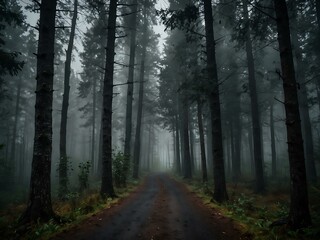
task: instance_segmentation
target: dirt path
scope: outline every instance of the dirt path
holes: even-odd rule
[[[132,239],[151,240],[183,240],[246,239],[249,237],[242,236],[236,225],[231,220],[220,215],[217,211],[207,208],[194,194],[187,190],[183,184],[177,182],[164,174],[154,174],[147,177],[145,184],[134,194],[119,205],[111,209],[105,211],[89,219],[79,226],[68,232],[58,235],[53,239],[75,239],[79,240],[83,239],[128,240]]]

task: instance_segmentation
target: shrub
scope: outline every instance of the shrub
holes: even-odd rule
[[[79,172],[78,176],[79,182],[79,189],[80,193],[81,193],[89,187],[89,174],[91,165],[90,162],[86,161],[88,162],[83,162],[79,164]]]
[[[114,182],[116,187],[126,187],[127,179],[127,177],[130,165],[129,161],[129,157],[124,155],[122,152],[119,151],[113,154],[113,172]]]

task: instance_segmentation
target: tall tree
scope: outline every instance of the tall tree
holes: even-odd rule
[[[68,172],[68,167],[67,144],[67,125],[69,101],[70,83],[71,65],[73,45],[74,45],[75,32],[78,10],[78,0],[74,0],[74,5],[73,16],[71,26],[71,30],[69,38],[68,47],[66,51],[65,71],[64,76],[64,92],[63,97],[61,117],[60,134],[60,151],[59,174],[59,197],[62,198],[67,193],[68,175],[67,170]]]
[[[210,93],[209,98],[211,117],[212,132],[213,138],[213,146],[214,174],[214,193],[213,198],[218,202],[223,202],[228,200],[228,195],[226,189],[224,164],[223,155],[222,130],[221,124],[221,120],[220,99],[219,84],[216,61],[215,54],[215,43],[213,25],[212,3],[211,0],[204,0],[205,29],[206,37],[207,70],[208,75],[210,83],[212,88]]]
[[[297,85],[293,60],[292,48],[291,43],[287,5],[285,0],[274,0],[274,5],[276,14],[279,48],[280,52],[282,75],[284,94],[286,118],[287,138],[290,169],[290,193],[291,195],[290,200],[289,224],[295,229],[308,226],[311,224],[311,220],[308,202],[308,195],[306,177],[306,172],[304,156],[304,151],[301,127],[297,89]]]
[[[52,208],[51,197],[51,183],[50,179],[51,173],[52,136],[52,112],[53,90],[54,60],[55,21],[57,0],[42,0],[40,7],[39,38],[37,56],[37,78],[35,116],[35,130],[34,145],[31,176],[30,183],[30,190],[29,201],[26,209],[20,219],[20,222],[25,223],[32,221],[42,220],[47,221],[55,216]]]
[[[297,17],[298,19],[298,2],[299,1],[295,0],[290,1],[290,6],[292,18],[291,22],[293,27],[291,29],[291,35],[293,50],[296,62],[296,77],[298,84],[299,82],[300,90],[298,93],[300,109],[300,113],[302,122],[302,130],[304,142],[306,163],[307,171],[310,182],[315,183],[317,180],[317,176],[314,159],[314,147],[312,129],[308,103],[308,96],[306,83],[305,79],[306,77],[304,72],[305,70],[305,64],[303,60],[303,53],[300,41],[299,40],[297,28],[298,24]]]
[[[205,146],[203,124],[202,109],[203,103],[202,103],[200,98],[198,98],[197,101],[197,115],[199,132],[200,140],[201,161],[202,176],[202,180],[203,182],[207,182],[208,178],[207,177],[207,170],[206,159]]]
[[[251,104],[252,129],[253,137],[253,146],[255,166],[255,191],[259,193],[263,192],[265,190],[263,165],[262,144],[261,127],[260,118],[259,105],[257,92],[255,72],[255,67],[254,63],[253,50],[251,36],[251,27],[250,29],[248,10],[247,0],[243,0],[243,7],[244,19],[246,22],[246,31],[245,38],[247,61],[248,66],[249,82],[249,88]]]
[[[141,142],[141,133],[142,115],[143,107],[144,89],[145,69],[145,65],[146,53],[148,41],[148,31],[147,33],[148,27],[147,12],[147,8],[148,7],[144,6],[144,11],[143,16],[144,14],[143,33],[142,48],[141,61],[140,70],[139,89],[138,110],[137,116],[135,140],[134,147],[133,168],[133,178],[136,179],[139,177],[140,154]]]
[[[117,0],[111,0],[109,8],[108,29],[107,43],[106,52],[106,60],[104,80],[103,93],[102,121],[102,129],[103,133],[102,140],[102,179],[101,188],[100,192],[103,197],[116,197],[113,186],[112,171],[112,111],[113,89],[113,84],[114,66],[116,30],[117,8]]]
[[[132,111],[133,93],[133,89],[134,83],[133,85],[134,75],[135,66],[136,44],[136,37],[137,19],[137,15],[138,5],[137,0],[134,0],[132,4],[131,11],[132,9],[132,14],[130,23],[131,23],[130,49],[129,70],[128,80],[127,95],[126,115],[125,134],[125,138],[124,153],[126,157],[130,158],[131,150],[131,146],[132,124]]]

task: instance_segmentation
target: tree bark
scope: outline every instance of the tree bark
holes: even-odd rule
[[[289,219],[290,225],[295,229],[311,225],[311,220],[308,203],[308,195],[306,177],[306,172],[304,156],[304,151],[301,127],[297,89],[297,83],[295,77],[295,73],[293,59],[289,25],[289,21],[286,0],[274,0],[274,3],[277,20],[277,24],[278,38],[280,54],[284,94],[286,118],[287,137],[290,169],[290,189],[291,197]]]
[[[191,162],[190,154],[189,129],[188,125],[189,127],[188,121],[189,123],[189,116],[188,107],[189,109],[187,97],[184,95],[184,100],[182,103],[182,116],[183,116],[182,120],[182,124],[183,144],[183,148],[184,156],[183,160],[184,164],[184,178],[189,179],[193,178],[192,177],[192,173]]]
[[[206,121],[207,122],[207,126],[206,130],[207,140],[206,139],[207,145],[207,149],[206,154],[207,152],[207,161],[208,169],[213,169],[213,148],[212,150],[213,142],[212,130],[211,119],[211,115],[209,110],[209,115]]]
[[[299,84],[300,90],[298,93],[299,100],[300,112],[302,123],[302,132],[304,141],[307,175],[309,177],[309,181],[314,184],[317,182],[317,175],[315,166],[314,155],[314,149],[312,129],[309,111],[308,101],[308,97],[306,85],[304,82],[305,78],[304,69],[303,70],[304,63],[302,57],[302,50],[298,38],[298,34],[296,30],[297,22],[297,4],[296,0],[292,0],[290,3],[292,7],[291,11],[293,16],[292,19],[292,26],[296,26],[291,29],[291,35],[294,55],[296,60],[296,79]]]
[[[194,173],[195,169],[195,163],[196,159],[195,161],[194,150],[194,138],[193,127],[190,119],[191,119],[192,114],[191,114],[189,110],[189,133],[190,141],[189,139],[190,145],[190,160],[191,168],[191,172]]]
[[[134,0],[132,4],[132,10],[131,28],[130,49],[129,70],[128,80],[127,93],[126,117],[126,121],[125,126],[126,126],[125,135],[125,139],[124,152],[125,156],[129,157],[130,159],[131,150],[131,146],[132,124],[132,109],[133,95],[133,91],[134,83],[133,85],[134,76],[135,64],[136,42],[136,35],[137,15],[137,11],[138,7],[137,0]]]
[[[16,165],[16,159],[15,155],[16,151],[16,146],[17,130],[19,114],[20,103],[21,95],[22,80],[20,76],[18,79],[17,94],[16,99],[15,114],[13,130],[12,142],[11,146],[11,150],[10,155],[11,153],[10,160],[10,170],[12,175],[10,177],[14,178],[15,169]]]
[[[262,151],[262,142],[261,129],[260,116],[257,91],[255,73],[255,68],[253,54],[251,36],[251,32],[249,24],[248,8],[246,0],[243,1],[244,18],[247,23],[246,42],[246,51],[248,68],[249,80],[249,87],[251,103],[252,130],[253,134],[253,146],[255,166],[255,193],[261,193],[265,191],[264,175]]]
[[[96,77],[93,81],[93,98],[92,115],[92,131],[91,136],[92,134],[91,149],[91,173],[94,174],[94,170],[95,170],[94,166],[95,162],[95,153],[96,147],[95,149],[96,127],[96,83]]]
[[[69,101],[70,85],[71,65],[72,57],[72,53],[74,42],[75,32],[77,17],[78,1],[74,0],[74,8],[72,21],[71,25],[71,29],[68,46],[66,53],[65,69],[64,78],[64,91],[62,105],[61,119],[60,132],[60,151],[59,174],[59,197],[62,198],[64,197],[68,190],[68,166],[67,145],[66,141],[67,137],[67,127],[68,113]]]
[[[234,138],[233,136],[234,144],[234,154],[232,158],[233,160],[232,170],[233,178],[234,181],[238,181],[240,179],[241,175],[241,148],[242,130],[240,112],[241,114],[241,101],[240,94],[237,87],[235,89],[236,98],[235,101],[236,106],[235,107],[235,111],[232,119],[233,121],[233,127],[234,133],[233,131]]]
[[[197,104],[197,111],[198,123],[200,139],[201,160],[202,178],[203,183],[208,181],[207,174],[206,158],[205,151],[204,131],[203,129],[202,110],[202,105],[201,100],[198,99]]]
[[[20,223],[26,223],[34,221],[47,221],[55,217],[52,207],[51,198],[51,181],[50,183],[51,169],[52,139],[52,113],[53,91],[54,61],[55,20],[56,6],[57,0],[42,0],[40,8],[39,38],[37,56],[37,77],[35,113],[35,128],[34,145],[30,186],[30,191],[28,204],[26,209],[20,219]]]
[[[211,115],[212,135],[214,136],[213,141],[213,148],[214,170],[214,191],[213,198],[218,202],[222,202],[227,201],[228,197],[226,189],[225,176],[224,162],[223,155],[222,132],[221,121],[220,98],[219,91],[219,82],[218,78],[216,62],[215,53],[215,41],[214,37],[213,24],[212,5],[211,0],[204,0],[205,27],[206,37],[207,68],[208,76],[212,86],[212,90],[209,96],[210,109]]]
[[[114,61],[115,51],[115,39],[117,11],[117,0],[110,0],[109,12],[108,25],[108,31],[106,53],[106,60],[104,81],[103,94],[103,106],[102,110],[103,114],[102,119],[102,129],[103,133],[102,140],[102,180],[100,194],[101,192],[102,197],[116,197],[113,186],[112,169],[112,112],[113,90]]]
[[[140,72],[139,89],[138,109],[137,118],[137,123],[136,130],[134,147],[133,170],[133,178],[138,180],[139,176],[140,153],[141,133],[142,117],[143,105],[144,89],[145,67],[146,51],[148,38],[147,33],[147,28],[148,24],[146,12],[146,6],[144,6],[144,17],[143,36],[143,40],[142,42],[143,46],[141,60]]]
[[[180,149],[180,142],[179,127],[178,112],[175,116],[175,131],[176,139],[175,137],[176,143],[176,173],[179,175],[181,175],[181,166]]]
[[[270,129],[271,147],[271,154],[272,172],[272,178],[276,178],[277,176],[277,159],[276,152],[275,137],[274,124],[273,107],[274,109],[272,99],[270,102]]]

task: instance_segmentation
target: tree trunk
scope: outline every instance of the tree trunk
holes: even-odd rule
[[[205,152],[205,147],[204,134],[202,118],[202,105],[201,100],[198,99],[197,104],[197,111],[198,123],[200,139],[201,160],[202,177],[202,181],[205,182],[207,182],[208,181],[207,174],[206,157]]]
[[[52,139],[52,113],[53,91],[54,61],[55,20],[56,6],[57,0],[42,0],[40,8],[39,39],[38,43],[37,64],[37,77],[35,113],[35,130],[33,156],[30,184],[30,192],[28,205],[20,220],[21,223],[26,223],[34,221],[47,221],[55,217],[52,207],[51,198],[51,181],[50,183],[51,169]]]
[[[68,161],[66,141],[67,137],[67,129],[68,111],[69,103],[70,81],[71,69],[72,53],[74,42],[75,32],[77,17],[77,8],[78,4],[77,0],[74,0],[74,12],[72,20],[71,29],[68,46],[66,53],[65,69],[64,78],[64,91],[62,105],[61,119],[60,134],[60,151],[59,174],[59,197],[62,198],[64,197],[68,190]]]
[[[213,198],[218,202],[222,202],[227,201],[228,197],[226,189],[224,164],[223,155],[222,133],[221,120],[220,100],[219,89],[219,82],[218,78],[216,62],[215,53],[215,43],[213,27],[212,5],[211,0],[204,0],[205,27],[206,37],[207,66],[207,70],[209,79],[213,88],[210,94],[209,99],[211,116],[212,134],[214,136],[213,141],[214,179],[214,191]]]
[[[207,156],[207,161],[208,169],[213,169],[213,148],[212,150],[213,142],[212,130],[211,119],[211,115],[209,111],[209,115],[206,121],[207,126],[206,130],[207,140],[206,138],[207,146],[207,152],[206,150]]]
[[[271,99],[270,104],[270,128],[271,146],[271,153],[272,171],[272,178],[276,178],[277,174],[277,159],[276,152],[275,137],[274,124],[273,107],[273,103]]]
[[[15,169],[16,165],[16,159],[15,155],[16,151],[16,144],[17,132],[17,128],[19,119],[19,111],[21,95],[21,90],[22,80],[20,76],[18,79],[17,94],[16,99],[15,114],[13,130],[12,142],[11,147],[10,166],[10,170],[12,175],[10,177],[14,178]]]
[[[176,139],[175,137],[176,143],[176,173],[179,175],[181,175],[181,167],[180,150],[180,140],[179,129],[178,112],[175,116],[175,131]]]
[[[102,155],[102,149],[103,143],[102,145],[103,139],[102,122],[103,116],[103,112],[101,112],[100,124],[99,139],[99,145],[98,156],[97,177],[102,177],[102,167],[103,163],[101,162],[103,162]]]
[[[250,166],[251,174],[254,175],[255,173],[255,162],[254,158],[253,143],[252,129],[249,125],[248,127],[248,138],[249,154]]]
[[[190,121],[189,122],[189,126],[190,142],[190,157],[191,169],[192,173],[194,173],[196,169],[195,170],[196,165],[196,161],[194,151],[194,147],[195,145],[194,140],[194,136],[193,127]],[[190,120],[190,115],[189,118]]]
[[[262,151],[262,143],[261,130],[260,115],[258,103],[257,89],[256,85],[255,70],[253,54],[251,36],[251,32],[250,27],[248,25],[246,35],[246,51],[248,68],[249,80],[249,87],[251,103],[252,128],[253,136],[253,146],[255,166],[255,193],[261,193],[265,190],[263,162]],[[245,22],[249,22],[248,10],[247,1],[245,0],[243,1],[244,15]]]
[[[115,39],[117,11],[117,0],[111,0],[109,8],[108,31],[106,53],[106,60],[104,81],[103,94],[103,106],[102,110],[103,114],[102,119],[102,129],[103,133],[102,140],[102,180],[100,194],[101,192],[102,197],[116,197],[113,186],[112,169],[112,111],[113,89],[114,62],[115,50]]]
[[[302,57],[302,52],[300,44],[298,38],[298,34],[296,30],[296,26],[298,25],[297,20],[297,5],[296,0],[292,0],[290,3],[292,7],[292,26],[295,26],[291,30],[292,43],[293,47],[294,54],[296,61],[296,79],[299,84],[300,90],[298,93],[302,124],[302,130],[304,142],[307,174],[311,183],[315,184],[317,180],[316,167],[315,169],[314,153],[313,138],[311,122],[309,112],[308,100],[306,84],[304,83],[305,79],[305,76],[303,67],[304,65]]]
[[[295,74],[290,36],[289,21],[286,0],[274,0],[275,12],[276,10],[278,38],[281,63],[284,94],[286,118],[287,137],[290,169],[290,189],[291,197],[289,219],[290,225],[295,229],[311,225],[311,220],[308,203],[308,195],[306,179],[306,171],[304,157],[304,151],[302,135],[297,89],[297,83],[295,78]]]
[[[184,178],[189,179],[193,178],[192,177],[191,161],[190,156],[190,152],[189,133],[189,127],[188,121],[189,123],[189,118],[188,107],[189,109],[187,97],[184,95],[184,101],[181,103],[183,104],[182,109],[182,117],[183,115],[182,122],[182,129],[183,139],[183,143],[184,149],[183,147],[184,155],[184,160],[183,158],[184,166]]]
[[[148,38],[147,33],[147,28],[148,24],[146,12],[146,6],[144,6],[144,19],[143,34],[142,47],[143,45],[141,60],[140,72],[139,91],[138,109],[137,118],[137,123],[136,130],[134,147],[133,170],[133,178],[138,180],[139,176],[139,170],[140,156],[141,130],[143,105],[144,89],[145,62],[146,56],[146,51]]]
[[[134,0],[132,4],[131,10],[133,14],[132,13],[131,26],[130,48],[129,70],[128,80],[127,93],[126,117],[126,121],[125,124],[126,128],[125,133],[125,139],[124,152],[125,156],[129,157],[130,159],[131,150],[131,146],[132,124],[132,109],[133,95],[133,91],[134,83],[133,85],[134,76],[135,64],[136,42],[136,35],[137,15],[137,11],[138,7],[137,0]]]
[[[94,166],[95,162],[95,150],[96,150],[95,146],[95,142],[96,134],[95,135],[96,129],[96,77],[93,81],[93,98],[92,115],[92,131],[91,136],[92,134],[91,151],[91,174],[93,175],[95,171],[93,170],[95,170]]]
[[[241,175],[241,131],[242,133],[241,128],[242,128],[241,123],[241,119],[240,115],[241,111],[241,103],[240,94],[238,90],[238,88],[236,88],[236,97],[235,102],[236,106],[235,107],[236,111],[235,111],[232,119],[233,121],[233,132],[234,138],[233,136],[234,144],[234,148],[233,163],[232,167],[233,179],[234,181],[238,181],[240,179]]]
[[[320,31],[320,0],[316,0],[316,8],[317,22],[318,28]]]
[[[235,154],[234,149],[235,151],[234,142],[234,133],[233,124],[234,123],[230,122],[230,144],[228,144],[230,148],[231,149],[227,152],[230,152],[228,162],[229,162],[228,167],[228,173],[230,174],[232,172],[232,178],[234,182],[236,182],[235,171],[236,171],[235,168],[236,164],[235,163]],[[231,170],[232,167],[232,171]]]
[[[150,167],[151,155],[152,154],[151,150],[152,146],[151,141],[152,141],[151,134],[151,123],[149,126],[149,134],[148,139],[149,137],[148,144],[148,148],[147,163],[147,171],[150,171]]]

